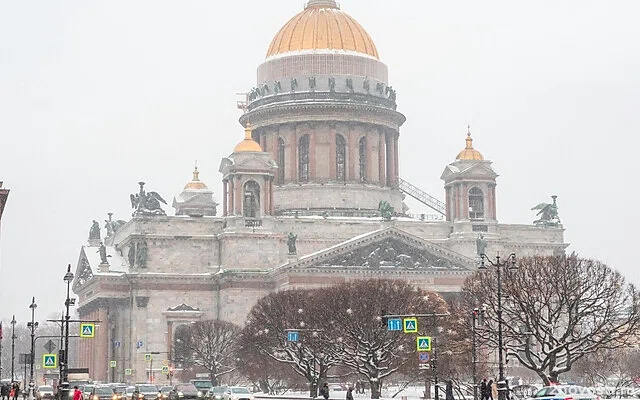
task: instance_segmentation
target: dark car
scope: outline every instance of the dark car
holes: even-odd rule
[[[198,390],[195,385],[188,383],[190,384],[181,384],[175,385],[170,393],[169,400],[181,400],[190,399],[194,400],[203,399],[204,393]]]
[[[158,386],[151,384],[136,384],[133,395],[131,400],[143,400],[141,399],[149,400],[153,400],[157,397],[158,391]]]
[[[105,385],[101,386],[96,386],[92,388],[89,396],[89,400],[113,400],[114,394],[115,394],[113,390],[110,386]]]
[[[157,395],[157,400],[167,400],[171,391],[174,388],[171,386],[163,386],[161,387],[160,387],[158,392]]]

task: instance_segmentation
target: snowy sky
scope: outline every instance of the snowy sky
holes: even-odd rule
[[[3,217],[0,286],[0,318],[27,318],[32,294],[39,301],[38,315],[45,318],[62,310],[65,287],[62,280],[67,263],[76,265],[81,244],[86,241],[92,218],[103,222],[110,211],[119,219],[130,218],[129,196],[142,178],[169,202],[189,180],[196,159],[203,179],[220,197],[219,162],[244,135],[237,121],[236,93],[250,90],[272,37],[288,19],[303,8],[303,0],[239,1],[187,0],[70,0],[62,1],[0,1],[0,178],[12,191]],[[463,147],[467,124],[471,124],[476,146],[498,171],[498,216],[502,223],[530,223],[535,217],[530,208],[556,194],[570,249],[602,260],[625,273],[632,282],[640,283],[634,250],[640,218],[635,181],[640,170],[635,159],[640,128],[640,43],[640,2],[629,0],[500,1],[344,0],[341,8],[356,18],[373,37],[383,61],[389,66],[390,83],[398,92],[398,109],[408,117],[400,136],[400,176],[442,199],[441,171]],[[412,212],[425,212],[411,202]]]

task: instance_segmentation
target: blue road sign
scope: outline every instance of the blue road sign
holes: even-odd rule
[[[295,331],[289,331],[291,332],[287,332],[287,340],[290,342],[297,342],[299,339],[299,332]]]
[[[143,342],[144,341],[141,340],[137,341],[136,347],[138,348],[142,348],[143,346]]]
[[[114,340],[114,347],[119,348],[121,346],[121,342],[116,340],[115,342]]]
[[[401,331],[402,329],[402,320],[400,319],[388,319],[387,323],[387,327],[388,331]]]
[[[419,358],[419,362],[421,363],[425,363],[429,362],[430,356],[429,358],[429,353],[425,352],[420,352],[419,354],[418,352]]]

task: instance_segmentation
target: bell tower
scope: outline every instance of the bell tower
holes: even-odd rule
[[[245,139],[236,146],[233,153],[229,157],[223,158],[219,170],[223,175],[223,216],[233,216],[244,217],[248,226],[266,216],[272,215],[274,207],[273,200],[273,183],[277,165],[252,137],[251,127],[246,127],[245,132]]]
[[[473,148],[473,140],[468,129],[465,148],[457,155],[456,160],[447,166],[442,174],[441,178],[445,183],[446,220],[455,223],[470,223],[473,231],[487,232],[487,223],[496,223],[496,199],[495,192],[497,173],[493,170],[491,161],[485,160],[481,153]]]

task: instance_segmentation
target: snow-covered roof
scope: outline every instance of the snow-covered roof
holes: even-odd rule
[[[89,265],[94,275],[110,274],[125,273],[129,273],[129,267],[126,258],[121,256],[115,248],[111,246],[106,246],[107,259],[109,264],[109,272],[101,271],[100,269],[101,259],[99,253],[99,247],[89,246],[83,246],[82,249],[89,263]]]

